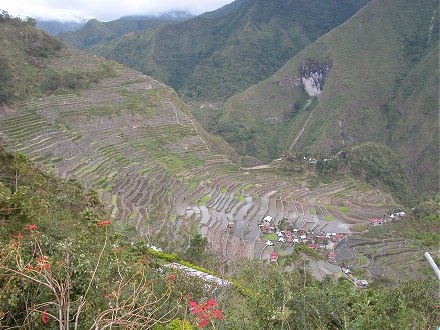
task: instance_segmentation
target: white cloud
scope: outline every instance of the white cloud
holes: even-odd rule
[[[184,10],[194,14],[200,14],[204,12],[214,10],[228,3],[232,3],[232,0],[182,0],[178,1],[174,0],[11,0],[0,0],[0,9],[8,11],[12,16],[20,16],[24,18],[28,16],[38,19],[73,20],[77,20],[80,18],[96,18],[102,21],[114,20],[120,17],[128,15],[135,15],[156,14],[174,10]]]

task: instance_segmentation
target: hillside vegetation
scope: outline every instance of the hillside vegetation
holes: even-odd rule
[[[143,32],[126,35],[89,50],[95,53],[117,61],[160,80],[174,88],[179,94],[210,99],[224,99],[268,77],[289,59],[320,36],[342,23],[369,1],[365,0],[342,0],[324,1],[286,0],[278,1],[248,0],[234,3],[211,13],[204,14],[182,23],[162,26],[156,29],[149,29]]]
[[[306,153],[331,155],[352,145],[367,141],[388,145],[400,158],[413,186],[420,190],[434,190],[438,188],[438,134],[439,130],[438,111],[439,107],[438,88],[439,84],[438,59],[438,29],[439,13],[436,1],[378,0],[368,4],[349,20],[322,37],[293,58],[270,78],[229,99],[221,111],[199,113],[212,118],[203,120],[210,131],[220,134],[241,154],[248,154],[267,162],[289,149]]]
[[[334,225],[348,232],[351,225],[367,223],[371,217],[376,217],[397,204],[390,194],[352,179],[347,173],[332,175],[333,167],[323,166],[319,173],[305,160],[299,166],[302,171],[282,170],[275,167],[259,171],[242,170],[230,160],[235,154],[225,142],[208,134],[194,121],[188,108],[177,96],[174,91],[155,80],[116,63],[91,55],[62,49],[44,59],[45,70],[39,75],[33,72],[39,68],[29,65],[28,72],[34,74],[33,85],[41,87],[46,80],[44,72],[51,72],[52,89],[38,89],[13,100],[1,109],[0,126],[2,141],[10,151],[19,151],[62,178],[75,178],[86,187],[96,189],[112,219],[131,224],[143,236],[162,247],[175,246],[175,240],[187,245],[192,235],[199,233],[209,240],[211,248],[221,255],[225,239],[235,248],[228,253],[235,253],[229,260],[245,258],[266,259],[269,252],[259,235],[258,220],[269,212],[279,219],[286,218],[303,230],[333,230],[326,219],[335,220]],[[4,51],[16,53],[15,59],[26,63],[32,60],[23,49],[26,39],[16,38],[4,41],[10,46]],[[65,74],[82,79],[72,86],[61,83]],[[354,205],[342,215],[338,210],[341,199]],[[230,219],[238,222],[231,236],[227,229]],[[9,71],[19,82],[23,77],[23,72]],[[395,170],[389,181],[395,184],[399,171]],[[10,28],[8,23],[0,27],[6,31]],[[358,178],[365,180],[362,173]]]
[[[96,19],[92,19],[85,24],[81,28],[71,32],[60,33],[57,37],[70,47],[79,50],[85,49],[120,37],[126,34],[130,34],[159,26],[163,24],[180,22],[191,18],[191,15],[180,12],[173,12],[157,16],[145,16],[123,17],[113,21],[105,22],[101,22]]]
[[[234,285],[230,287],[217,287],[202,280],[163,266],[170,260],[178,259],[177,255],[155,252],[147,248],[142,240],[135,243],[130,235],[131,242],[106,216],[94,191],[85,191],[74,181],[64,181],[40,171],[21,154],[10,155],[0,148],[0,166],[2,170],[0,180],[0,324],[5,330],[18,327],[70,329],[74,328],[89,329],[110,327],[164,330],[169,329],[192,329],[205,327],[215,329],[278,329],[285,327],[292,329],[324,329],[337,327],[384,328],[393,327],[423,329],[435,327],[437,320],[435,307],[437,286],[433,279],[401,283],[390,289],[381,282],[367,289],[357,289],[347,280],[318,282],[302,270],[282,271],[279,267],[259,262],[243,262],[234,275]],[[305,264],[304,256],[297,261]],[[180,261],[186,265],[196,266]]]
[[[0,136],[0,329],[148,329],[159,330],[207,328],[218,329],[328,329],[341,328],[378,329],[431,329],[438,324],[437,283],[421,254],[422,248],[430,251],[437,259],[439,222],[437,212],[438,197],[421,199],[405,218],[385,224],[383,230],[371,231],[367,242],[359,244],[354,252],[345,248],[339,256],[341,264],[354,263],[353,273],[369,277],[369,288],[358,288],[353,280],[342,276],[339,266],[325,261],[331,251],[325,246],[315,250],[305,243],[316,233],[324,233],[347,242],[354,231],[365,231],[372,217],[384,218],[402,207],[390,194],[373,186],[401,189],[401,169],[389,165],[396,161],[387,148],[369,142],[329,160],[320,156],[314,165],[306,158],[292,155],[268,168],[241,170],[227,155],[234,152],[223,141],[210,135],[195,122],[188,108],[172,89],[150,77],[99,57],[69,50],[47,35],[33,28],[34,20],[23,22],[3,13],[0,17],[0,56],[8,60],[0,72],[10,78],[1,87]],[[259,225],[268,214],[274,226],[306,234],[299,244],[278,241],[276,232],[264,233]],[[348,166],[359,180],[337,170]],[[274,251],[279,254],[278,262],[268,262]],[[398,241],[388,242],[382,238],[388,234]],[[174,267],[190,267],[191,273]],[[391,266],[381,264],[392,257]],[[389,273],[399,274],[395,278],[387,277]]]

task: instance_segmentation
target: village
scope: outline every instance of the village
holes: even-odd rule
[[[364,288],[368,287],[368,281],[364,279],[359,279],[354,276],[349,268],[338,265],[335,249],[338,243],[348,237],[348,233],[332,233],[321,231],[315,232],[311,230],[307,230],[294,228],[293,222],[286,217],[282,219],[277,223],[276,218],[265,214],[258,225],[260,232],[259,239],[265,241],[266,248],[272,248],[268,260],[272,263],[277,263],[281,254],[289,253],[295,246],[300,244],[312,250],[317,252],[319,256],[326,260],[329,264],[337,266],[340,270],[338,273],[352,282],[357,288]],[[401,211],[400,212],[392,213],[388,216],[384,215],[383,219],[375,218],[370,219],[370,227],[379,226],[391,221],[397,221],[406,216],[405,212]]]

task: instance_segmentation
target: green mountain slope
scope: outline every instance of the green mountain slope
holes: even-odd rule
[[[190,14],[179,12],[172,12],[158,16],[131,16],[123,17],[113,21],[105,22],[101,22],[95,19],[89,21],[77,31],[67,32],[59,34],[57,37],[69,46],[75,49],[80,50],[117,38],[128,33],[136,32],[151,28],[153,28],[166,23],[180,22],[188,19],[192,17]]]
[[[63,178],[75,178],[86,187],[96,189],[112,219],[131,224],[144,236],[165,247],[180,241],[186,246],[188,235],[199,232],[214,242],[224,242],[228,235],[226,228],[229,219],[237,219],[237,226],[230,238],[234,248],[230,250],[241,255],[237,258],[263,258],[262,250],[264,243],[256,245],[254,240],[259,236],[258,223],[264,213],[272,214],[278,218],[288,217],[300,228],[317,231],[321,228],[338,228],[348,232],[350,227],[368,222],[371,217],[376,217],[397,204],[391,195],[343,174],[330,176],[323,180],[306,161],[297,166],[303,169],[287,176],[274,167],[261,170],[242,170],[231,161],[233,150],[223,141],[208,134],[193,118],[187,105],[180,100],[175,91],[154,79],[114,62],[89,54],[75,52],[64,47],[57,41],[27,24],[13,24],[0,22],[0,57],[7,59],[3,72],[11,78],[5,89],[7,97],[0,109],[0,138],[10,151],[19,151],[46,169]],[[341,204],[346,202],[352,205],[344,214],[338,211]],[[221,250],[220,244],[214,244],[212,249]],[[398,177],[399,171],[388,171],[394,176]],[[335,220],[329,227],[326,219]],[[359,176],[369,172],[368,167]],[[323,167],[323,172],[333,170]]]
[[[404,0],[383,1],[377,0],[367,5],[348,21],[319,39],[291,60],[270,78],[229,99],[225,105],[222,113],[218,112],[212,115],[210,129],[220,134],[241,153],[248,153],[267,162],[289,149],[314,153],[333,154],[349,145],[367,141],[387,144],[400,156],[414,185],[425,190],[438,189],[438,90],[439,84],[438,63],[438,2],[428,0],[415,2]]]
[[[212,99],[224,99],[266,78],[272,74],[291,57],[322,35],[345,21],[367,2],[367,0],[340,0],[324,1],[296,0],[268,1],[258,0],[256,1],[241,1],[222,8],[212,13],[205,14],[183,23],[163,26],[159,28],[132,35],[126,35],[105,44],[96,46],[92,51],[153,76],[171,86],[181,94]]]

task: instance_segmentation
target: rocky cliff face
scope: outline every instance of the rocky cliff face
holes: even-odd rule
[[[326,77],[331,68],[331,63],[319,63],[312,60],[307,60],[304,64],[301,71],[301,80],[302,86],[307,94],[312,97],[313,96],[318,96],[321,92],[323,88]]]
[[[304,90],[310,97],[314,97],[319,95],[323,89],[324,84],[328,73],[332,67],[332,62],[324,62],[320,63],[312,59],[306,59],[298,72],[293,75],[286,76],[286,77],[278,83],[282,87],[300,88]]]

